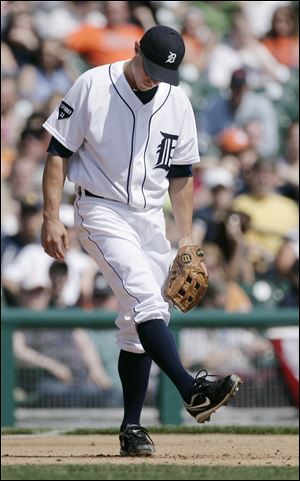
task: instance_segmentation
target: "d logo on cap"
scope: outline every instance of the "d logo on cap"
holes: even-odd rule
[[[168,57],[168,58],[165,63],[174,63],[177,55],[175,54],[177,53],[170,52],[169,56]]]

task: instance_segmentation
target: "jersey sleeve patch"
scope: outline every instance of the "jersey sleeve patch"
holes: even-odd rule
[[[58,120],[64,119],[70,117],[74,111],[74,109],[69,105],[66,102],[62,101],[59,107]]]

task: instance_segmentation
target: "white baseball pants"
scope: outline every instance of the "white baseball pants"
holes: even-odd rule
[[[165,235],[165,221],[162,209],[152,208],[143,211],[132,208],[125,204],[100,198],[88,197],[83,191],[77,194],[75,201],[75,227],[83,247],[92,257],[96,262],[105,279],[115,293],[120,305],[120,311],[115,323],[119,329],[116,336],[118,346],[123,350],[135,353],[144,353],[143,348],[139,340],[135,325],[152,319],[162,319],[168,324],[170,316],[168,302],[163,298],[162,289],[168,273],[171,260],[170,244]]]

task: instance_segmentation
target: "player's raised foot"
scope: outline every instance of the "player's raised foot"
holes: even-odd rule
[[[199,424],[210,420],[210,416],[220,407],[227,404],[230,398],[235,395],[242,383],[242,381],[239,376],[233,374],[215,381],[211,381],[207,380],[207,377],[213,376],[208,374],[206,370],[202,370],[196,376],[190,404],[185,403],[185,407],[189,414],[193,416]],[[206,373],[201,376],[199,376],[202,372]]]
[[[135,424],[128,424],[123,432],[121,432],[119,436],[121,448],[120,449],[120,456],[152,456],[155,452],[154,444],[148,433],[147,429],[139,425]]]

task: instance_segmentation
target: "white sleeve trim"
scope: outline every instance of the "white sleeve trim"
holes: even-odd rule
[[[66,148],[72,151],[72,152],[76,152],[78,149],[79,148],[75,147],[68,142],[62,137],[60,133],[49,124],[46,121],[43,125],[44,128],[50,133]]]
[[[195,157],[192,159],[187,159],[186,162],[184,162],[181,160],[176,161],[176,160],[173,162],[171,162],[171,165],[186,165],[198,163],[200,162],[200,157]]]

